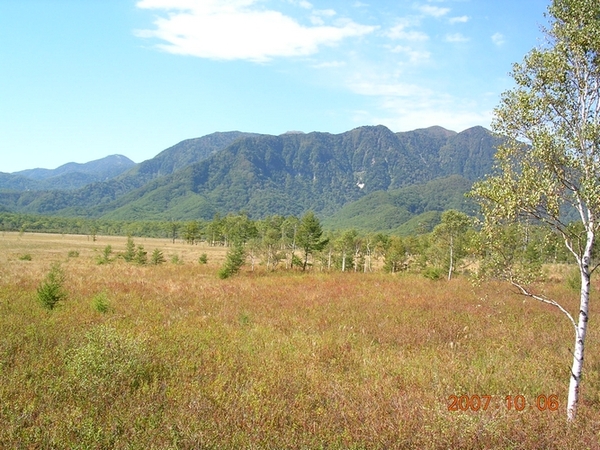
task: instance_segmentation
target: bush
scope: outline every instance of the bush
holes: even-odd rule
[[[124,254],[122,255],[125,261],[130,262],[131,262],[135,259],[136,255],[136,250],[134,241],[132,237],[128,235],[126,246],[126,250]]]
[[[202,253],[204,254],[200,255],[199,260],[198,259],[199,264],[207,264],[208,261],[208,257],[206,253]]]
[[[135,257],[135,262],[140,265],[146,265],[148,261],[147,254],[147,253],[144,249],[143,245],[138,245],[137,250]]]
[[[73,250],[72,250],[68,252],[68,257],[70,258],[75,257],[79,257],[79,251]]]
[[[156,265],[158,265],[166,262],[166,261],[163,254],[159,249],[155,249],[152,254],[151,257],[151,264]]]
[[[151,378],[151,360],[144,342],[140,339],[128,334],[122,333],[107,325],[100,325],[87,333],[83,344],[67,352],[66,359],[67,370],[72,380],[73,386],[81,394],[88,397],[114,397],[135,389]]]
[[[226,260],[223,266],[218,273],[219,278],[224,279],[228,278],[235,274],[239,272],[241,268],[245,261],[245,250],[241,244],[238,244],[231,247],[226,256]]]
[[[31,254],[24,254],[19,257],[19,260],[26,261],[31,261],[32,259],[32,258]]]
[[[111,245],[107,245],[104,249],[102,255],[97,258],[97,264],[101,265],[103,264],[107,264],[111,262],[112,262],[112,258],[110,256],[112,253],[112,249]]]
[[[433,280],[438,280],[442,277],[443,273],[442,269],[437,267],[427,267],[422,271],[422,275],[426,278]]]
[[[110,311],[111,307],[106,292],[102,292],[95,295],[92,301],[92,305],[95,310],[101,313],[106,313]]]
[[[37,289],[37,299],[44,308],[52,310],[56,306],[58,302],[66,298],[66,293],[63,288],[65,276],[59,264],[55,263],[51,267],[50,271]]]

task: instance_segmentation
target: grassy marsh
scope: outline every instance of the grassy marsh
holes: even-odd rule
[[[597,448],[600,434],[600,349],[594,315],[589,331],[580,410],[576,425],[564,422],[572,329],[559,312],[512,294],[506,285],[489,283],[477,287],[460,277],[449,282],[428,280],[418,275],[276,272],[244,269],[240,275],[224,281],[216,277],[226,250],[154,239],[135,239],[149,251],[160,248],[168,262],[157,266],[138,266],[119,260],[98,266],[96,258],[108,244],[115,253],[124,251],[126,238],[100,237],[94,242],[82,236],[5,233],[0,236],[0,443],[2,448],[277,449],[378,449]],[[49,312],[35,301],[36,290],[54,261],[64,269],[67,298]],[[448,411],[450,395],[492,395],[488,410]],[[542,288],[571,308],[577,308],[577,296],[558,275]],[[558,395],[559,411],[541,411],[534,406],[538,395]],[[505,396],[523,395],[528,405],[523,411],[507,410]],[[170,263],[175,254],[184,264]],[[206,252],[208,264],[197,263]],[[107,308],[96,307],[99,297]]]

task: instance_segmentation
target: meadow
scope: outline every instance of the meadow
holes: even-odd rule
[[[467,277],[433,281],[416,274],[295,272],[244,268],[240,274],[224,281],[216,276],[225,256],[225,249],[158,239],[134,239],[150,253],[158,247],[167,261],[159,265],[135,265],[118,258],[107,264],[96,263],[107,244],[113,248],[113,257],[125,250],[126,238],[4,232],[0,239],[0,448],[163,449],[600,449],[600,333],[595,316],[600,284],[595,280],[579,413],[575,424],[566,423],[565,410],[573,334],[572,327],[559,311],[514,294],[506,284],[490,282],[475,286]],[[38,304],[36,290],[54,263],[58,261],[65,275],[66,298],[50,311]],[[563,267],[539,287],[576,312],[578,296],[562,274],[569,270]],[[201,254],[207,254],[208,264],[197,263]]]

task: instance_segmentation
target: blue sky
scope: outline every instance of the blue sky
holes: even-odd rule
[[[228,130],[279,134],[292,130],[340,133],[362,125],[382,124],[397,132],[438,125],[458,132],[475,125],[488,127],[501,93],[512,86],[510,67],[540,42],[549,0],[100,0],[0,0],[0,173],[39,167],[54,168],[68,162],[85,162],[113,154],[123,154],[140,163],[182,140]]]

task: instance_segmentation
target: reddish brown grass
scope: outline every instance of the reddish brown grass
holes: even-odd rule
[[[141,267],[120,261],[98,266],[95,258],[109,242],[116,253],[125,249],[125,238],[100,238],[96,243],[77,236],[23,235],[5,233],[0,239],[0,448],[135,448],[380,449],[597,448],[600,429],[600,364],[597,328],[590,326],[581,404],[577,423],[569,425],[564,421],[572,329],[559,312],[512,294],[506,285],[491,283],[475,287],[463,278],[434,282],[420,277],[354,273],[271,273],[243,271],[241,275],[225,281],[216,278],[225,250],[150,239],[140,241],[149,252],[159,247],[165,255],[178,254],[186,263]],[[35,302],[35,290],[53,261],[60,261],[67,276],[68,299],[51,312],[43,309]],[[449,396],[492,395],[492,401],[487,411],[448,411]],[[539,288],[576,309],[576,295],[557,280]],[[534,404],[538,395],[558,395],[559,411],[539,411]],[[506,409],[505,396],[524,395],[528,406],[523,412]],[[107,314],[93,309],[93,298],[104,292],[111,308]],[[208,253],[208,265],[196,263],[201,253]],[[31,262],[18,259],[24,253],[32,254]],[[79,250],[79,257],[67,257],[70,250]]]

